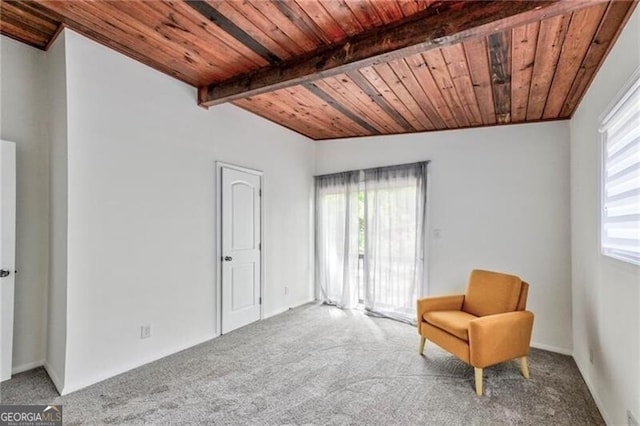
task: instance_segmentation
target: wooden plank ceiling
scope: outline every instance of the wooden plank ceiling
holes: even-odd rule
[[[637,1],[574,0],[555,2],[392,0],[208,0],[132,1],[50,0],[2,1],[0,7],[0,33],[44,50],[64,25],[107,46],[200,89],[200,103],[207,106],[227,101],[314,139],[418,132],[570,118],[624,24],[637,5]]]

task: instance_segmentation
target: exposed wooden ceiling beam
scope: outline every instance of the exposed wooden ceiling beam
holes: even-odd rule
[[[483,37],[546,18],[584,8],[605,0],[496,1],[445,2],[392,25],[379,28],[325,49],[224,81],[200,87],[198,97],[199,105],[207,107],[284,88],[378,64],[428,50],[458,43],[472,38]]]

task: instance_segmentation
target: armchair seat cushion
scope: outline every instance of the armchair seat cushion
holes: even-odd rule
[[[423,320],[432,325],[457,337],[467,342],[469,341],[468,331],[470,322],[478,317],[463,311],[432,311],[424,314],[423,316]]]

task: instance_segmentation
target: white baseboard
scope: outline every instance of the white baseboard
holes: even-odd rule
[[[12,367],[12,375],[17,374],[34,369],[40,367],[44,366],[45,361],[44,359],[42,360],[27,363],[17,366]]]
[[[530,345],[531,347],[544,350],[561,354],[566,355],[573,356],[573,351],[570,349],[557,347],[540,343],[534,342],[533,341]]]
[[[590,379],[585,373],[586,371],[576,357],[574,357],[574,360],[582,377],[586,384],[604,420],[607,425],[611,425],[613,424],[610,419],[610,417],[607,413],[601,400],[596,392],[596,388],[593,384]]]
[[[103,371],[88,377],[82,378],[81,380],[71,381],[67,380],[63,390],[56,385],[61,395],[65,395],[108,379],[142,366],[182,351],[211,340],[217,336],[213,335],[204,335],[189,342],[178,345],[148,356],[147,357],[112,369],[108,371]]]
[[[45,369],[50,378],[54,384],[59,394],[62,394],[63,388],[63,383],[54,371],[53,369],[47,361],[45,361],[44,366]]]
[[[283,313],[287,311],[315,301],[314,297],[310,299],[296,302],[291,305],[292,306],[282,308],[268,313],[265,313],[264,317],[261,319],[266,319]]]
[[[271,312],[265,313],[264,317],[261,319],[267,319],[283,313],[289,310],[290,309],[289,307],[285,307]]]

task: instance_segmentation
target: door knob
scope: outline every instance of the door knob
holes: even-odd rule
[[[226,261],[232,261],[232,257],[230,256],[225,256],[224,259]]]
[[[0,272],[0,278],[2,278],[6,277],[10,275],[10,271],[8,270],[1,269]]]

